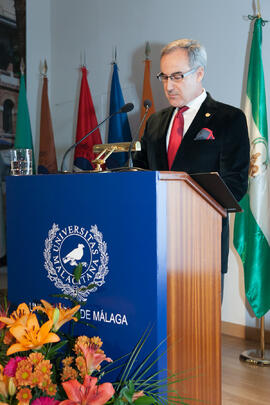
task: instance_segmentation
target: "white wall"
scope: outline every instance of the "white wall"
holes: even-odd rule
[[[26,0],[27,7],[26,18],[27,29],[26,30],[26,44],[27,92],[28,104],[33,138],[35,149],[35,159],[38,160],[39,142],[40,114],[40,105],[42,86],[41,70],[46,58],[49,67],[48,72],[49,81],[52,73],[51,50],[52,45],[51,34],[51,1],[46,0],[46,1],[39,0],[35,1],[31,0],[30,1]]]
[[[39,63],[46,57],[49,65],[50,95],[53,123],[59,163],[65,150],[74,141],[80,75],[78,70],[81,60],[81,54],[85,52],[89,72],[88,79],[96,111],[98,122],[108,114],[108,92],[110,84],[113,48],[117,46],[119,73],[125,101],[134,103],[135,109],[129,115],[132,131],[137,129],[139,117],[139,105],[142,89],[144,49],[146,41],[150,41],[152,52],[152,86],[157,109],[167,105],[160,85],[154,76],[159,70],[159,55],[161,47],[170,41],[182,37],[189,37],[200,40],[205,46],[208,52],[208,68],[205,80],[205,86],[215,99],[240,107],[243,93],[243,84],[247,71],[246,59],[251,25],[246,15],[253,14],[254,0],[166,0],[85,0],[27,0],[27,39],[28,95],[33,130],[38,148],[39,96]],[[244,296],[242,267],[238,265],[236,257],[231,253],[229,274],[226,276],[224,301],[222,309],[223,320],[241,324],[255,325],[255,320],[248,310]],[[267,101],[269,101],[270,69],[270,55],[268,51],[270,44],[270,28],[268,23],[263,30],[263,55],[266,78]],[[270,20],[270,1],[261,0],[262,17]],[[106,126],[102,130],[102,137],[106,138]]]

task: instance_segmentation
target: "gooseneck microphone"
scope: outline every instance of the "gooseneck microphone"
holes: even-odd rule
[[[70,151],[83,141],[95,131],[105,122],[112,117],[117,114],[126,113],[131,111],[134,107],[133,103],[127,103],[118,110],[118,111],[111,114],[107,117],[101,122],[93,129],[89,132],[82,138],[78,141],[70,146],[66,151],[64,154],[61,165],[61,172],[63,172],[64,164],[66,157]]]
[[[133,146],[136,142],[138,140],[140,131],[143,124],[145,120],[149,110],[151,108],[152,104],[151,100],[147,99],[145,99],[143,104],[145,108],[145,112],[142,119],[140,123],[137,131],[135,135],[130,144],[130,146],[128,152],[128,166],[126,167],[130,168],[133,167],[133,163],[131,155],[132,148]]]

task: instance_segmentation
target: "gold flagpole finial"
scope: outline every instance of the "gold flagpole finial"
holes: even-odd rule
[[[257,0],[257,17],[260,18],[261,18],[261,13],[260,4],[260,0]]]
[[[22,58],[20,63],[20,67],[21,75],[24,75],[25,69],[25,64],[23,58]]]
[[[145,59],[148,60],[149,60],[151,52],[151,49],[149,41],[147,41],[145,47]]]

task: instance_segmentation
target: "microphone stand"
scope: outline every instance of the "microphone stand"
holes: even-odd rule
[[[128,152],[128,163],[127,168],[130,169],[133,167],[133,162],[131,154],[132,150],[132,148],[137,141],[138,141],[138,137],[140,132],[140,130],[143,124],[146,117],[151,106],[150,105],[146,105],[146,107],[144,115],[141,121],[137,132],[136,135],[132,141],[131,141]]]
[[[106,121],[113,117],[115,115],[121,113],[126,113],[130,111],[134,108],[134,105],[132,103],[128,103],[123,106],[117,111],[111,114],[107,117],[101,122],[93,129],[90,131],[82,138],[77,142],[74,144],[73,144],[68,148],[63,157],[61,165],[61,172],[67,173],[71,173],[67,170],[63,170],[64,168],[64,162],[68,153],[84,140],[96,130]]]
[[[73,149],[90,135],[99,128],[102,124],[113,116],[119,112],[114,112],[108,117],[107,117],[93,129],[90,131],[82,138],[77,142],[76,143],[71,145],[66,151],[63,157],[61,165],[61,172],[69,173],[69,171],[67,170],[63,170],[64,166],[64,164],[66,157],[71,150]]]

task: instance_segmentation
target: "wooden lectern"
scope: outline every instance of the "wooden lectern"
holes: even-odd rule
[[[160,173],[160,179],[167,182],[167,230],[168,234],[167,255],[167,322],[169,350],[168,355],[168,370],[173,373],[179,373],[188,378],[177,386],[177,390],[188,397],[202,400],[210,404],[221,404],[221,278],[221,218],[226,215],[226,211],[218,204],[195,182],[185,173]]]
[[[160,370],[167,367],[169,374],[179,374],[179,381],[174,388],[183,396],[200,400],[213,405],[221,405],[221,355],[220,332],[221,294],[220,276],[221,256],[221,232],[222,216],[226,216],[226,211],[186,173],[168,172],[124,172],[120,173],[83,173],[64,175],[11,176],[7,179],[8,299],[15,304],[22,302],[33,303],[42,298],[52,302],[52,294],[70,291],[76,295],[84,283],[94,282],[97,286],[96,290],[81,297],[87,301],[82,310],[82,318],[96,326],[95,330],[81,326],[77,333],[99,335],[104,342],[103,346],[107,355],[115,359],[130,351],[150,323],[156,327],[150,337],[150,351],[167,337],[167,355],[158,360],[157,366]],[[74,281],[73,272],[77,259],[83,263],[83,273],[79,284]]]

